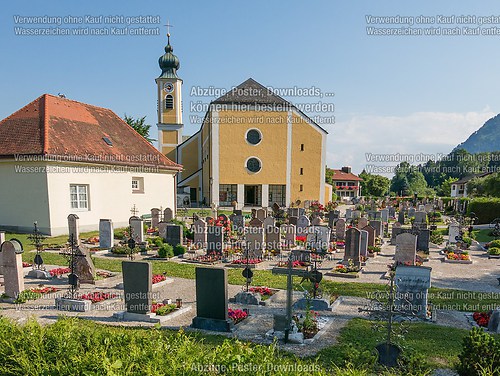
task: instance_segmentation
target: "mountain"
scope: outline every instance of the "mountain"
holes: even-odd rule
[[[469,137],[466,141],[458,145],[455,149],[464,149],[470,153],[491,152],[496,151],[500,151],[500,114],[499,114],[485,122],[485,124],[478,130],[471,135]]]

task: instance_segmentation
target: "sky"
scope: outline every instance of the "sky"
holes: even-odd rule
[[[183,79],[184,135],[190,135],[198,130],[197,120],[205,114],[195,104],[211,102],[216,96],[199,95],[193,88],[228,90],[251,77],[266,86],[276,89],[319,89],[323,97],[301,93],[283,96],[294,104],[312,107],[306,114],[328,123],[319,124],[328,131],[327,166],[333,168],[351,165],[355,174],[365,169],[377,173],[390,173],[391,167],[402,160],[418,163],[447,154],[490,118],[500,112],[497,93],[500,82],[500,1],[421,1],[417,2],[324,0],[310,2],[257,0],[250,2],[220,1],[99,1],[73,2],[54,0],[4,2],[0,16],[0,33],[2,85],[0,92],[0,118],[4,118],[44,93],[63,94],[68,98],[111,109],[120,116],[145,117],[152,126],[152,137],[156,136],[156,85],[154,80],[160,73],[158,58],[165,52],[167,19],[171,25],[171,43],[182,64],[177,74]],[[69,31],[71,35],[19,35],[30,30],[46,28]],[[72,35],[79,28],[104,30],[110,35]],[[392,32],[397,29],[422,35],[372,35],[373,33]],[[123,16],[123,23],[104,23],[106,16]],[[159,35],[131,35],[139,26]],[[36,24],[25,23],[33,16],[48,17]],[[119,28],[126,28],[127,35],[111,35]],[[423,35],[431,27],[442,35]],[[498,28],[498,35],[485,35],[492,28]],[[461,35],[443,35],[458,30]],[[317,112],[319,104],[328,107]],[[477,31],[480,35],[462,35]]]

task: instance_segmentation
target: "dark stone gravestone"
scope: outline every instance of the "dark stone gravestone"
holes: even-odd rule
[[[122,266],[124,293],[124,296],[127,313],[144,314],[150,313],[151,308],[152,294],[152,267],[150,263],[146,262],[122,261]]]
[[[228,299],[227,276],[227,270],[220,268],[208,268],[196,267],[196,305],[197,315],[192,322],[192,327],[200,329],[215,331],[228,332],[232,330],[233,326],[232,320],[228,318]]]
[[[407,313],[413,313],[416,317],[427,318],[427,302],[428,290],[431,286],[431,272],[432,268],[420,266],[405,266],[401,265],[396,268],[395,280],[397,295],[396,293],[395,305],[398,310]]]
[[[172,246],[174,247],[178,244],[182,245],[182,241],[183,229],[181,225],[172,224],[168,224],[166,227],[166,242]]]
[[[207,229],[207,253],[213,252],[222,253],[223,249],[223,227],[219,226],[208,226]]]
[[[406,224],[405,223],[405,218],[404,211],[402,210],[400,210],[398,216],[398,222],[402,225]]]
[[[361,233],[358,229],[354,228],[350,228],[346,231],[345,250],[343,262],[346,266],[351,259],[355,267],[361,267],[360,259],[361,241]]]

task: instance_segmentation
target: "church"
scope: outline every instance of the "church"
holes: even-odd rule
[[[158,149],[171,160],[183,166],[177,177],[177,191],[188,193],[192,205],[214,205],[218,207],[231,207],[234,202],[239,209],[248,209],[258,207],[270,207],[275,203],[283,207],[308,200],[316,200],[324,204],[332,199],[332,186],[325,182],[327,132],[291,103],[277,95],[251,78],[211,102],[199,130],[189,137],[183,135],[182,104],[182,80],[177,74],[180,64],[178,57],[174,55],[169,33],[165,54],[158,59],[162,74],[156,79],[158,100]]]

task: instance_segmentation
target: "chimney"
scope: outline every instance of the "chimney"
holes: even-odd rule
[[[351,173],[351,167],[349,166],[345,166],[341,168],[341,171],[345,173]]]

